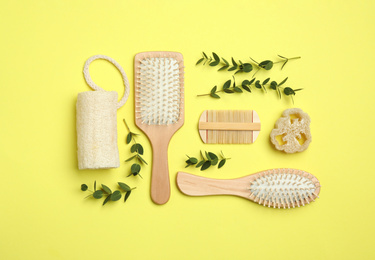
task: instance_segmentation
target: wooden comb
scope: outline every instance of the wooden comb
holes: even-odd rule
[[[254,110],[206,110],[201,114],[198,125],[200,137],[204,143],[213,144],[246,144],[253,143],[258,137],[261,127],[259,116]]]

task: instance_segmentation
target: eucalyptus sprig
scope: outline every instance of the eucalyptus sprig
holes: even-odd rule
[[[248,73],[252,71],[254,66],[258,69],[253,73],[253,78],[257,72],[262,69],[267,70],[271,70],[275,64],[282,63],[281,70],[284,68],[288,61],[296,59],[300,59],[302,57],[295,57],[289,58],[279,55],[278,56],[279,60],[276,61],[266,60],[259,62],[256,61],[250,57],[250,59],[253,63],[253,64],[249,62],[243,63],[241,60],[235,61],[233,57],[231,59],[231,64],[223,57],[220,58],[215,52],[212,52],[212,56],[208,56],[205,52],[202,52],[202,57],[196,62],[196,66],[201,63],[205,66],[207,64],[212,67],[220,65],[222,66],[217,71],[225,70],[230,71],[236,71],[235,74],[241,72]]]
[[[186,168],[193,165],[197,168],[201,167],[200,170],[202,171],[207,169],[212,166],[214,166],[218,164],[218,169],[219,169],[225,165],[226,161],[230,159],[225,157],[222,151],[219,155],[213,154],[215,153],[205,151],[205,157],[202,152],[203,151],[200,151],[201,159],[199,163],[197,158],[186,155],[189,159],[185,161],[187,165],[186,165],[185,169]]]
[[[231,79],[225,82],[219,91],[216,85],[211,89],[210,93],[197,95],[198,97],[203,96],[210,96],[218,99],[221,97],[216,93],[224,93],[228,94],[239,93],[247,92],[252,93],[252,87],[255,87],[256,89],[260,89],[266,93],[267,93],[267,87],[272,90],[275,90],[279,98],[281,99],[283,94],[286,96],[290,96],[294,105],[294,101],[293,96],[295,96],[296,92],[303,89],[293,89],[289,87],[282,87],[285,83],[287,81],[288,77],[283,80],[279,83],[268,78],[262,81],[255,78],[249,80],[245,79],[240,85],[236,85],[235,79],[233,76],[233,85]]]
[[[87,185],[82,183],[81,188],[82,191],[87,191],[91,192],[86,198],[92,197],[96,199],[100,199],[104,197],[105,197],[105,200],[104,200],[102,205],[104,205],[109,201],[116,201],[120,200],[122,196],[122,192],[125,192],[124,197],[124,202],[126,202],[130,195],[132,190],[137,188],[136,187],[132,188],[130,188],[127,184],[120,182],[118,182],[119,187],[120,189],[113,192],[112,191],[109,187],[103,184],[101,184],[101,188],[97,190],[96,184],[96,180],[94,183],[94,190],[89,190]]]
[[[147,163],[143,158],[142,156],[144,152],[143,146],[139,143],[136,142],[135,137],[135,136],[139,135],[139,134],[132,132],[128,126],[125,119],[123,119],[123,120],[128,131],[129,132],[126,138],[126,143],[128,144],[132,142],[133,140],[134,144],[133,144],[130,149],[131,153],[136,154],[124,161],[128,162],[135,159],[136,163],[133,163],[131,167],[131,172],[128,176],[128,177],[132,175],[134,176],[138,175],[142,178],[140,174],[141,168],[141,164],[146,164],[147,166]]]

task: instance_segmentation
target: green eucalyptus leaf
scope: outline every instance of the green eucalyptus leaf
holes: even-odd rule
[[[262,87],[259,80],[258,79],[255,83],[255,87],[259,89],[263,88]]]
[[[263,62],[259,63],[259,67],[264,68],[262,69],[268,70],[272,69],[273,65],[273,62],[269,60],[264,60],[266,61],[261,61]]]
[[[202,58],[198,60],[196,64],[197,65],[201,63],[204,59],[205,58]]]
[[[217,86],[216,85],[211,89],[210,93],[213,94],[217,91]]]
[[[208,152],[208,153],[210,160],[214,160],[214,159],[218,158],[217,155],[211,152]]]
[[[232,62],[233,66],[237,68],[238,65],[233,58],[232,56]]]
[[[200,170],[203,171],[207,169],[211,166],[211,161],[207,160],[209,161],[205,161],[202,166]]]
[[[226,164],[226,159],[222,159],[219,164],[218,167],[219,169],[224,166],[225,162]]]
[[[242,83],[242,85],[250,85],[250,81],[248,80],[244,80]]]
[[[120,182],[118,182],[119,185],[122,190],[127,191],[131,190],[131,189],[127,184]]]
[[[217,99],[220,99],[220,96],[214,93],[211,93],[210,96]]]
[[[301,88],[299,89],[294,89],[293,88],[294,92],[304,90]]]
[[[224,92],[230,94],[235,93],[233,90],[229,89],[224,89]]]
[[[220,58],[219,57],[216,53],[212,52],[213,56],[215,60],[215,61],[220,62]]]
[[[289,87],[285,87],[287,88],[284,88],[284,94],[288,96],[289,95],[295,95],[295,93],[293,89]]]
[[[130,151],[131,149],[131,153],[133,153],[137,151],[137,146],[139,145],[136,144],[134,144],[132,145]]]
[[[136,155],[135,155],[131,157],[124,161],[126,162],[130,161],[136,157],[138,156]]]
[[[111,194],[109,194],[103,202],[102,206],[103,205],[104,206],[111,198]]]
[[[253,70],[253,66],[249,63],[245,63],[244,65],[243,63],[243,71],[246,73],[251,72]]]
[[[94,182],[94,191],[96,191],[96,179]]]
[[[196,166],[196,168],[198,168],[202,166],[205,161],[203,160],[199,162]]]
[[[230,68],[229,67],[228,71],[233,71],[237,69],[237,66],[234,66]]]
[[[230,65],[225,65],[219,69],[217,70],[219,71],[226,70],[229,66]]]
[[[108,194],[111,194],[112,192],[110,188],[103,184],[101,185],[103,190]]]
[[[204,53],[206,52],[202,52],[202,53],[206,60],[207,58],[208,60],[208,56]]]
[[[100,190],[96,190],[93,194],[93,196],[95,199],[99,199],[102,198],[103,194],[104,193]]]
[[[205,152],[206,158],[209,160],[211,160],[210,154],[206,151]]]
[[[126,139],[126,143],[129,144],[131,142],[132,138],[132,134],[133,133],[129,132]]]
[[[139,164],[135,163],[131,166],[131,174],[135,175],[134,176],[138,174],[140,172],[141,168],[141,166]]]
[[[86,184],[82,184],[81,186],[81,190],[84,191],[85,191],[89,188],[88,187]]]
[[[277,82],[276,81],[272,81],[270,84],[270,88],[274,90],[276,90],[277,86]]]
[[[139,155],[136,155],[136,156],[139,160],[147,165],[149,164]]]
[[[223,86],[223,88],[224,90],[230,88],[231,82],[231,80],[229,80],[225,82]]]
[[[286,78],[280,83],[277,85],[280,86],[282,85],[287,81],[288,77]]]
[[[250,92],[251,94],[251,89],[247,86],[246,85],[242,85],[242,88],[248,92]]]
[[[229,66],[229,63],[226,59],[222,58],[222,59],[227,66]]]
[[[267,84],[269,82],[270,78],[268,78],[264,80],[262,84],[263,85]]]
[[[116,201],[120,199],[121,197],[122,196],[120,191],[118,190],[114,191],[111,195],[110,198],[112,201]]]
[[[189,162],[194,165],[194,164],[198,163],[198,159],[194,157],[190,157],[192,158],[189,158]]]
[[[254,78],[250,80],[248,85],[251,85],[255,80],[255,78]]]
[[[208,64],[211,66],[217,66],[219,63],[219,61],[214,61]]]
[[[129,197],[130,196],[132,191],[130,190],[131,191],[127,191],[124,197],[124,202],[126,202]]]
[[[238,87],[234,87],[233,90],[238,93],[242,93],[243,92],[242,89],[241,89]]]

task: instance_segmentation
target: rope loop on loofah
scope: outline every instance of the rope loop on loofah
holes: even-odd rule
[[[93,90],[100,91],[106,91],[100,87],[93,82],[89,73],[89,65],[90,65],[92,61],[99,59],[103,59],[108,61],[112,63],[120,72],[122,76],[125,87],[124,95],[121,99],[117,104],[117,109],[118,109],[123,106],[126,102],[128,98],[130,91],[130,85],[126,74],[120,64],[119,64],[113,59],[107,56],[103,55],[95,55],[91,57],[85,62],[85,63],[83,71],[84,76],[87,83]]]

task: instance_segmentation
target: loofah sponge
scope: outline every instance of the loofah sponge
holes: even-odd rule
[[[280,150],[289,153],[301,152],[307,149],[311,141],[310,123],[311,121],[309,115],[299,108],[292,108],[284,111],[281,118],[279,118],[275,124],[275,128],[271,132],[270,137],[271,141],[275,146],[277,150]],[[276,138],[281,136],[282,144]]]
[[[91,57],[86,61],[83,72],[87,83],[90,87],[97,91],[90,91],[79,93],[77,98],[76,109],[77,150],[78,164],[78,169],[95,169],[116,168],[120,166],[117,142],[117,110],[124,105],[128,98],[129,94],[129,83],[125,71],[116,61],[109,57],[102,55],[96,55]],[[96,59],[103,59],[112,63],[120,72],[123,78],[125,89],[124,96],[118,102],[118,94],[114,91],[105,91],[94,83],[91,79],[89,72],[89,64]]]

